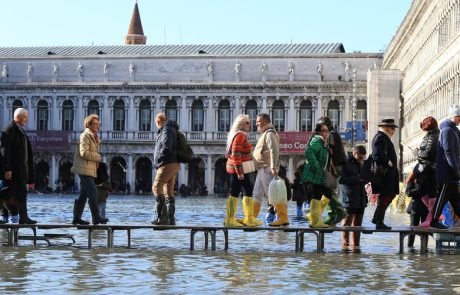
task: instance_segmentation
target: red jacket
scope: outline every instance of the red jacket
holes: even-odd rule
[[[226,169],[227,173],[240,175],[244,174],[242,164],[242,162],[248,161],[252,159],[251,154],[251,150],[252,146],[248,140],[248,138],[246,134],[242,132],[238,132],[235,136],[233,140],[228,158],[226,165]]]

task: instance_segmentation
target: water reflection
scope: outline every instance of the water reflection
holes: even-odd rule
[[[228,252],[223,251],[223,233],[217,235],[218,251],[204,250],[203,233],[196,233],[196,251],[189,251],[190,232],[186,231],[161,231],[133,230],[132,235],[132,249],[126,249],[126,232],[115,232],[115,249],[105,249],[106,232],[97,230],[93,235],[93,249],[87,250],[87,231],[73,231],[77,244],[69,246],[69,240],[55,240],[50,248],[41,243],[35,248],[30,241],[20,241],[20,247],[2,247],[0,279],[1,294],[34,293],[59,294],[72,294],[87,293],[102,294],[143,292],[158,294],[222,294],[226,293],[239,294],[349,294],[369,292],[373,294],[404,293],[428,294],[437,292],[456,293],[460,291],[458,280],[460,260],[457,255],[438,255],[432,251],[424,257],[416,253],[398,254],[398,236],[394,234],[362,235],[362,254],[341,254],[339,233],[326,236],[326,253],[315,253],[316,242],[313,236],[305,235],[305,253],[294,253],[295,234],[280,232],[230,232],[230,248]],[[221,224],[224,218],[225,199],[210,197],[177,199],[177,224]],[[108,215],[113,223],[147,223],[151,218],[154,200],[149,196],[111,196],[107,205]],[[68,223],[72,220],[72,196],[30,196],[30,215],[45,223],[57,222]],[[390,225],[408,224],[408,215],[390,212],[387,221]],[[370,225],[373,207],[366,212],[365,225]],[[6,234],[0,231],[0,239],[5,242]],[[294,216],[295,207],[291,206],[290,215]],[[435,248],[431,240],[430,249]]]

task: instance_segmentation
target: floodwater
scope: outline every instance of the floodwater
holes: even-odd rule
[[[87,231],[67,230],[46,230],[47,233],[75,233],[76,244],[72,245],[69,239],[53,240],[50,248],[42,240],[35,248],[30,241],[20,240],[17,247],[1,246],[0,294],[123,294],[127,293],[164,294],[353,294],[369,292],[373,294],[405,294],[460,293],[460,256],[449,252],[440,254],[434,250],[434,242],[430,240],[428,256],[415,253],[398,254],[399,247],[398,234],[376,233],[362,236],[362,254],[345,254],[340,251],[340,233],[326,234],[325,253],[315,253],[316,241],[310,234],[305,234],[305,248],[303,253],[294,253],[295,234],[280,232],[251,232],[229,231],[229,250],[224,252],[222,231],[217,233],[217,251],[204,250],[203,233],[196,233],[194,252],[189,250],[190,232],[186,230],[158,231],[139,229],[132,231],[132,248],[126,248],[126,233],[122,231],[115,232],[115,249],[106,249],[106,232],[98,231],[93,234],[93,249],[87,250]],[[210,196],[205,198],[199,197],[177,198],[177,224],[202,224],[221,225],[225,215],[225,198]],[[113,224],[148,223],[152,217],[153,200],[151,196],[126,196],[112,195],[107,204],[107,214]],[[29,215],[43,223],[71,223],[74,195],[29,195]],[[407,213],[387,212],[387,220],[389,225],[406,225],[409,221]],[[299,221],[294,221],[295,203],[289,203],[290,223],[298,225]],[[366,211],[364,225],[368,226],[375,207],[369,207]],[[6,242],[6,234],[0,231],[0,241]],[[20,234],[29,234],[27,229],[21,229]],[[89,211],[86,207],[84,217],[88,218]]]

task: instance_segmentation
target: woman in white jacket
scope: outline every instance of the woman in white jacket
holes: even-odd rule
[[[73,219],[72,223],[75,225],[80,224],[86,225],[90,223],[81,219],[87,198],[90,201],[88,201],[92,217],[93,224],[106,224],[109,219],[101,217],[98,205],[98,201],[97,190],[94,179],[97,177],[97,170],[101,157],[99,150],[100,141],[98,134],[100,124],[98,115],[92,114],[85,118],[84,123],[85,130],[81,133],[79,141],[77,144],[74,158],[73,167],[71,168],[71,172],[79,175],[80,181],[80,191],[79,198],[75,200],[74,206]]]

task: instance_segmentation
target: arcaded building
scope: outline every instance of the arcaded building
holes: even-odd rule
[[[448,113],[448,109],[451,104],[460,104],[460,0],[442,0],[430,1],[424,0],[422,1],[413,1],[411,7],[392,40],[384,56],[382,67],[382,73],[395,73],[394,79],[401,88],[399,93],[401,121],[401,139],[402,161],[405,167],[409,167],[416,160],[412,150],[419,146],[424,133],[420,129],[419,121],[428,116],[433,116],[440,122],[445,119]]]
[[[255,144],[257,137],[255,122],[257,113],[268,112],[281,138],[281,162],[289,177],[304,163],[303,153],[311,131],[319,117],[326,115],[330,117],[348,145],[352,139],[356,142],[366,142],[367,98],[367,71],[381,67],[382,53],[346,53],[343,44],[264,44],[192,45],[147,45],[136,4],[124,46],[93,46],[0,48],[0,111],[2,128],[7,125],[15,108],[23,107],[29,110],[28,132],[34,143],[37,188],[47,185],[54,189],[60,184],[65,190],[75,185],[75,180],[70,173],[76,141],[83,128],[83,118],[94,112],[101,117],[101,152],[110,169],[111,180],[117,190],[124,190],[129,182],[132,191],[150,192],[154,172],[152,164],[156,132],[154,117],[157,112],[166,112],[170,120],[176,120],[192,145],[195,157],[189,165],[181,165],[177,185],[186,184],[196,191],[205,184],[210,193],[224,191],[227,184],[224,153],[226,137],[234,117],[242,112],[250,115],[252,122],[251,142]],[[353,117],[356,123],[353,137],[350,132]]]

